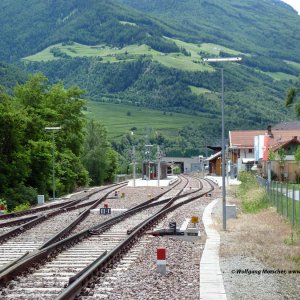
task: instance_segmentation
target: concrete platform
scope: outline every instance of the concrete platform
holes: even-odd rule
[[[205,176],[205,178],[212,180],[214,182],[220,187],[222,186],[222,177],[220,176]],[[229,185],[238,185],[242,183],[238,180],[236,179],[232,179],[230,177],[228,181]],[[227,186],[227,176],[225,179],[225,183]]]
[[[203,222],[206,230],[207,238],[204,250],[201,258],[200,265],[200,299],[207,300],[214,299],[223,300],[227,300],[227,299],[224,287],[222,274],[220,268],[219,261],[219,257],[220,237],[218,232],[213,227],[213,221],[211,216],[213,207],[214,207],[220,199],[216,199],[209,204],[205,209],[203,215]]]
[[[136,187],[145,187],[149,186],[154,187],[158,187],[158,180],[145,180],[141,178],[137,178],[139,179],[136,179]],[[162,179],[159,181],[160,187],[165,187],[170,185],[177,181],[178,177],[176,176],[168,176],[167,179]],[[131,179],[128,184],[129,187],[133,187],[133,180]]]

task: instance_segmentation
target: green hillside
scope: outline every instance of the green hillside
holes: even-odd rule
[[[2,87],[1,86],[8,90],[10,93],[17,83],[21,84],[25,82],[28,78],[28,74],[20,69],[13,65],[10,65],[6,63],[1,63],[0,61],[0,88]]]
[[[185,49],[191,53],[191,55],[187,56],[180,52],[166,53],[162,53],[151,48],[151,47],[144,44],[139,45],[137,44],[129,45],[121,48],[111,47],[104,44],[95,46],[89,46],[76,43],[67,45],[60,43],[46,48],[40,52],[24,58],[24,61],[35,62],[43,62],[56,60],[64,56],[69,58],[80,57],[96,57],[101,58],[101,63],[107,63],[128,62],[137,59],[142,56],[145,57],[149,57],[154,61],[158,62],[168,67],[172,67],[188,71],[208,71],[213,69],[210,66],[200,63],[202,59],[196,50],[200,51],[201,47],[190,43],[185,43]],[[167,41],[171,41],[179,45],[184,43],[182,42],[169,39]],[[54,54],[59,50],[60,56]]]
[[[167,112],[189,114],[192,118],[197,117],[198,125],[203,124],[205,120],[220,120],[220,67],[224,67],[227,129],[242,128],[258,128],[294,117],[284,107],[284,100],[287,89],[299,75],[300,55],[300,34],[297,29],[300,25],[300,17],[286,5],[280,1],[228,0],[195,1],[191,0],[120,0],[116,1],[106,0],[69,1],[55,0],[44,1],[28,0],[25,8],[21,0],[12,1],[4,0],[0,3],[0,58],[15,62],[26,71],[31,73],[42,72],[48,77],[51,83],[63,80],[66,86],[78,85],[86,91],[86,98],[107,104],[112,103],[127,105],[136,109],[144,108],[155,109],[160,113]],[[216,65],[204,63],[203,57],[238,56],[244,58],[240,64],[228,63]],[[216,129],[204,127],[202,133]],[[156,118],[157,128],[162,125]]]
[[[154,110],[141,107],[132,106],[121,104],[114,104],[89,101],[87,106],[87,110],[85,113],[87,117],[101,122],[107,127],[108,133],[111,139],[119,138],[124,135],[129,133],[133,130],[136,136],[143,136],[148,129],[151,129],[171,138],[176,137],[180,129],[186,126],[207,122],[209,118],[193,116],[183,114]]]
[[[158,0],[119,0],[119,2],[130,5],[135,9],[137,9],[176,27],[181,28],[190,39],[195,39],[205,42],[220,44],[246,53],[254,53],[280,59],[284,58],[294,61],[300,62],[300,34],[299,29],[300,19],[296,11],[283,2],[278,0],[267,0],[263,1],[251,0],[201,0],[197,1],[191,0],[166,0],[162,1]]]
[[[0,60],[14,61],[22,57],[39,52],[51,45],[63,42],[74,41],[83,44],[95,45],[104,42],[110,45],[119,47],[127,44],[140,43],[145,43],[150,45],[158,50],[167,52],[174,49],[174,45],[161,40],[162,35],[167,32],[167,26],[160,26],[159,22],[147,17],[144,13],[140,13],[117,3],[111,0],[71,0],[67,1],[57,0],[42,1],[34,0],[28,0],[25,7],[23,0],[1,0],[0,5]],[[131,26],[135,24],[138,26]]]

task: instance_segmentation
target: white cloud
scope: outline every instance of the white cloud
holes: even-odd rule
[[[288,4],[293,7],[297,12],[298,10],[298,14],[300,14],[300,1],[298,0],[281,0],[284,2]]]

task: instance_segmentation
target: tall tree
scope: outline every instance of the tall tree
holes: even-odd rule
[[[81,98],[83,91],[76,87],[65,89],[61,83],[52,86],[48,84],[47,78],[41,75],[35,75],[24,84],[16,86],[13,96],[9,96],[1,89],[0,94],[0,196],[8,200],[8,205],[10,209],[22,202],[27,194],[26,201],[34,203],[36,193],[46,194],[52,190],[52,136],[44,130],[46,126],[59,126],[63,128],[56,134],[55,145],[55,168],[57,176],[56,180],[58,193],[64,193],[72,191],[78,186],[82,186],[88,183],[88,174],[82,164],[80,158],[83,149],[84,129],[85,120],[82,110],[85,103]]]
[[[295,105],[295,111],[297,116],[299,117],[300,115],[300,98],[296,98],[300,96],[299,94],[300,92],[300,77],[299,80],[297,84],[289,89],[287,94],[286,101],[286,107],[291,107],[294,103]]]
[[[111,145],[108,141],[107,136],[107,131],[105,127],[101,124],[92,120],[87,123],[86,129],[86,133],[84,145],[84,149],[82,159],[85,166],[88,171],[92,181],[92,185],[99,185],[106,181],[112,181],[115,175],[117,167],[117,153],[112,149]]]

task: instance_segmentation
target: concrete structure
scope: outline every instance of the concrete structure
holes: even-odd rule
[[[153,186],[157,187],[158,185],[158,180],[145,180],[141,178],[137,178],[136,181],[136,187],[147,186]],[[169,186],[175,183],[178,179],[178,177],[176,176],[168,176],[167,178],[160,180],[160,186],[163,187]],[[133,180],[129,180],[128,185],[129,187],[133,187]]]
[[[213,208],[217,203],[220,199],[216,199],[209,204],[205,209],[203,215],[203,221],[205,229],[207,236],[205,247],[203,253],[201,257],[200,266],[200,299],[207,300],[214,300],[216,299],[221,300],[225,300],[227,299],[223,281],[223,277],[220,269],[219,258],[220,236],[216,229],[214,229],[212,217],[211,217]]]
[[[143,178],[146,179],[150,177],[150,180],[157,180],[158,178],[158,163],[156,162],[143,162]],[[160,179],[164,179],[167,178],[167,173],[168,165],[165,161],[161,161],[160,164]],[[150,172],[150,176],[149,174]]]
[[[196,157],[163,157],[162,159],[165,161],[170,165],[175,164],[173,165],[177,165],[181,168],[181,172],[184,173],[188,173],[202,171],[202,164],[199,159],[199,156],[194,156]],[[205,164],[204,162],[203,167]]]

